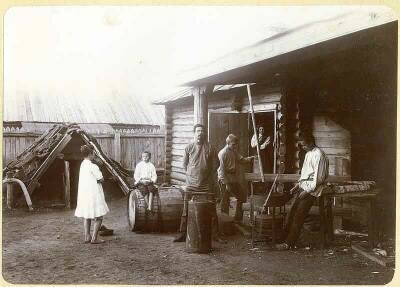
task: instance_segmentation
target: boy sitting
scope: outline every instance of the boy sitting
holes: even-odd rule
[[[145,150],[142,154],[142,161],[137,164],[135,170],[134,174],[135,184],[142,194],[143,195],[149,211],[153,210],[152,209],[152,203],[154,194],[157,190],[154,184],[156,182],[157,178],[156,170],[154,166],[150,161],[151,153]]]

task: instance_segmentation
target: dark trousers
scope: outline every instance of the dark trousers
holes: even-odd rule
[[[221,181],[219,181],[219,185],[221,190],[222,195],[221,204],[221,212],[228,214],[229,214],[229,199],[231,195],[233,196],[237,199],[237,203],[235,215],[235,220],[241,221],[243,217],[243,212],[242,205],[246,200],[240,185],[240,183],[229,183],[225,184]]]
[[[139,183],[138,182],[137,187],[143,196],[145,196],[151,192],[153,193],[153,195],[155,194],[157,190],[155,186],[151,183],[152,184],[145,185],[141,183]]]
[[[314,202],[315,197],[309,194],[301,199],[298,196],[301,191],[295,195],[295,199],[285,220],[285,232],[287,233],[286,242],[290,246],[294,246],[298,239],[305,220]]]

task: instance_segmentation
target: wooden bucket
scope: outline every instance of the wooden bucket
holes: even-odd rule
[[[212,233],[212,211],[214,207],[214,203],[211,201],[196,201],[190,200],[188,203],[188,222],[187,226],[186,249],[187,253],[208,253],[211,251]]]
[[[272,229],[272,224],[273,216],[271,215],[267,215],[261,214],[263,215],[257,215],[255,218],[255,227],[256,231],[260,234],[267,235],[271,233]],[[284,216],[280,214],[279,215],[275,215],[275,230],[278,232],[282,230],[283,228]]]
[[[129,195],[128,200],[127,214],[129,227],[131,231],[158,232],[176,231],[179,229],[180,221],[183,209],[183,201],[182,194],[179,188],[175,187],[160,187],[157,195],[153,197],[153,212],[146,212],[146,206],[144,198],[138,189],[132,190]]]

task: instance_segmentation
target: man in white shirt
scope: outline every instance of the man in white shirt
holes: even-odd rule
[[[136,165],[134,174],[135,184],[142,194],[143,195],[149,211],[153,210],[152,209],[152,205],[153,197],[156,191],[157,191],[154,185],[155,181],[156,183],[157,177],[156,170],[154,166],[150,161],[151,153],[147,151],[142,153],[142,161]]]
[[[304,161],[301,172],[301,176],[297,184],[291,191],[297,191],[294,201],[286,219],[285,231],[288,232],[284,243],[276,245],[277,248],[281,250],[286,250],[294,246],[299,237],[305,219],[308,214],[310,209],[314,202],[315,198],[321,196],[325,180],[327,179],[329,171],[329,162],[327,157],[323,151],[315,145],[314,137],[310,134],[301,136],[300,143],[305,151],[307,152]]]

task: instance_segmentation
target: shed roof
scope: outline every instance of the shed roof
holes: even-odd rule
[[[194,85],[203,79],[251,64],[255,63],[323,42],[344,36],[353,33],[395,21],[397,20],[397,16],[393,10],[388,7],[382,6],[367,6],[363,7],[358,7],[354,10],[342,10],[345,12],[338,12],[332,13],[332,16],[323,20],[317,20],[311,19],[292,29],[282,32],[224,56],[204,65],[186,71],[182,73],[182,81],[183,85]]]
[[[4,116],[3,121],[47,122],[54,123],[72,122],[75,123],[108,123],[151,125],[159,125],[163,123],[163,111],[158,107],[153,106],[137,97],[88,97],[83,96],[79,97],[59,95],[52,95],[38,94],[31,92],[24,92],[20,91],[14,95],[5,95],[4,104]]]
[[[166,103],[186,98],[191,97],[193,96],[191,87],[179,87],[174,93],[167,95],[167,96],[153,102],[153,104],[158,105],[162,105]],[[243,84],[239,84],[219,85],[215,85],[213,91],[214,92],[228,90],[242,87],[246,85],[247,83]],[[253,84],[255,83],[251,83],[249,84]]]
[[[190,86],[220,83],[221,79],[229,79],[229,72],[244,70],[263,61],[268,61],[280,57],[284,57],[293,51],[297,51],[321,43],[326,43],[330,40],[338,39],[344,36],[392,22],[397,21],[397,17],[394,11],[387,7],[383,6],[366,6],[340,13],[333,14],[331,17],[324,20],[314,21],[313,19],[293,29],[282,32],[251,45],[226,55],[204,65],[185,71],[181,76],[181,82],[182,84],[181,91],[171,94],[153,103],[164,104],[191,96]],[[289,58],[285,61],[293,60],[293,58]],[[230,83],[237,83],[235,80]]]

